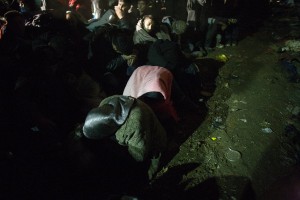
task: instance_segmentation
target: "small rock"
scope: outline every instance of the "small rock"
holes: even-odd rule
[[[293,108],[292,113],[293,115],[298,116],[300,112],[300,107],[296,106],[297,107]]]
[[[261,132],[268,133],[273,133],[272,129],[270,128],[265,128],[261,129],[263,131]]]

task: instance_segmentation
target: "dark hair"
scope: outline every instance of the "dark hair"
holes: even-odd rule
[[[152,19],[155,23],[156,21],[153,15],[144,15],[141,20],[142,25],[141,23],[143,30],[144,28],[144,20],[147,18]]]
[[[8,22],[15,18],[16,17],[23,17],[21,13],[16,10],[11,10],[7,12],[4,14],[4,16]]]
[[[123,0],[124,3],[128,4],[132,4],[132,0]]]
[[[141,20],[141,25],[142,29],[146,30],[144,24],[144,20],[147,18],[151,19],[153,22],[153,27],[150,32],[147,33],[151,35],[151,36],[155,36],[155,35],[159,30],[159,24],[157,18],[156,18],[152,15],[144,15],[142,19]]]
[[[109,0],[108,3],[108,7],[112,8],[118,4],[118,0]]]

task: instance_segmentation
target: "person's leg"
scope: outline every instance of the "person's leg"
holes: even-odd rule
[[[217,33],[218,27],[217,20],[214,20],[211,18],[208,19],[212,19],[208,26],[208,29],[206,33],[205,46],[207,49],[212,48],[215,46],[215,38]]]
[[[233,26],[232,24],[232,34],[231,32],[232,38],[232,45],[235,46],[238,44],[239,36],[239,31],[238,24],[234,24]]]
[[[231,25],[227,27],[224,33],[224,37],[225,35],[224,40],[226,41],[224,41],[226,46],[231,46],[232,44],[232,38],[233,40],[232,35],[232,30],[233,32],[232,27],[232,25]]]

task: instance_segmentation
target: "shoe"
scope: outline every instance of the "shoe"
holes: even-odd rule
[[[194,51],[190,54],[194,57],[197,58],[197,57],[201,57],[202,56],[202,52],[200,51]]]
[[[206,51],[209,52],[213,52],[215,49],[211,47],[205,47]]]
[[[224,45],[222,44],[217,44],[216,47],[220,49],[224,48]]]

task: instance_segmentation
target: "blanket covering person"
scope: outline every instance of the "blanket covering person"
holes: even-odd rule
[[[86,138],[94,140],[109,138],[113,138],[119,145],[126,146],[130,155],[138,162],[142,162],[150,160],[150,166],[147,174],[150,180],[157,171],[161,154],[165,151],[167,144],[166,132],[149,106],[137,99],[121,95],[115,95],[106,98],[100,103],[99,107],[92,109],[87,116],[83,128],[83,134]]]
[[[143,21],[141,18],[137,23],[136,26],[136,30],[135,30],[133,38],[134,44],[143,44],[152,43],[156,41],[158,39],[167,40],[171,40],[170,36],[168,34],[161,30],[156,33],[155,32],[155,36],[151,36],[143,27],[142,25]]]
[[[123,95],[130,96],[137,98],[147,94],[147,93],[151,93],[155,92],[160,93],[163,97],[163,101],[157,101],[156,103],[152,103],[150,106],[159,118],[165,118],[170,117],[174,119],[174,120],[178,122],[179,118],[177,114],[175,109],[172,104],[171,96],[173,77],[172,73],[167,69],[162,67],[156,66],[144,65],[146,66],[141,66],[136,69],[131,76],[128,81],[126,85],[124,90]]]

